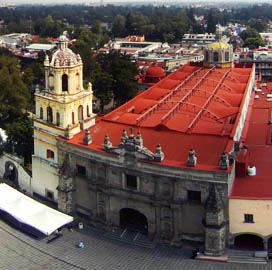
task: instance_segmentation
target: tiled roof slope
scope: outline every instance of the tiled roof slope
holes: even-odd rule
[[[231,150],[233,140],[232,136],[234,127],[237,123],[237,116],[241,108],[252,68],[206,68],[199,64],[189,63],[179,69],[136,97],[105,116],[90,130],[93,141],[89,146],[83,146],[84,131],[78,134],[68,141],[72,144],[76,144],[96,150],[101,151],[105,134],[108,134],[113,145],[119,145],[123,128],[133,128],[135,135],[138,130],[142,135],[144,146],[155,153],[156,144],[161,144],[165,157],[159,164],[168,166],[185,167],[189,149],[194,148],[198,159],[195,169],[212,170],[219,170],[219,163],[222,152]]]

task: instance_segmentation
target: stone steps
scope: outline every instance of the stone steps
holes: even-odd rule
[[[113,240],[115,240],[123,242],[129,244],[135,245],[146,248],[154,248],[155,246],[155,244],[147,238],[147,236],[139,232],[134,231],[130,231],[126,229],[123,230],[119,229],[114,229],[116,230],[110,231],[105,233],[104,236]]]
[[[228,262],[233,263],[242,263],[247,264],[247,263],[251,264],[255,263],[256,264],[267,264],[267,260],[264,258],[262,258],[254,257],[254,251],[234,250],[229,250],[228,253]]]

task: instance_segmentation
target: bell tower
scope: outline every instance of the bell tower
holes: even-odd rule
[[[57,50],[53,53],[51,57],[46,56],[44,63],[45,71],[45,88],[41,90],[37,88],[35,93],[36,111],[36,115],[34,118],[34,154],[32,160],[32,171],[33,175],[32,186],[32,191],[33,195],[42,196],[57,203],[58,169],[57,136],[61,136],[69,139],[82,130],[90,127],[95,124],[95,116],[92,111],[92,104],[93,94],[91,82],[86,90],[83,87],[83,64],[80,55],[76,55],[68,47],[69,39],[64,35],[59,36],[59,42]]]

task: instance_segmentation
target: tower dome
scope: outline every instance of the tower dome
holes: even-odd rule
[[[146,71],[146,77],[151,78],[161,78],[165,76],[165,74],[162,68],[158,66],[153,66],[149,67]]]
[[[68,48],[68,44],[69,40],[68,39],[65,35],[61,35],[59,38],[59,45],[57,50],[52,56],[51,60],[50,65],[54,67],[74,66],[79,64],[81,61],[80,56],[75,54],[73,51]]]
[[[216,65],[218,67],[231,67],[233,64],[233,49],[231,45],[226,42],[222,41],[222,32],[219,25],[217,25],[216,32],[217,41],[209,44],[205,50],[204,51],[204,57],[205,57],[204,61],[204,65],[207,66],[212,66]]]

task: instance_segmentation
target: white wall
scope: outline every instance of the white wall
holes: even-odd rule
[[[3,178],[3,176],[5,172],[5,165],[7,161],[9,161],[13,163],[16,167],[18,171],[18,182],[20,189],[26,191],[27,194],[31,194],[31,186],[32,178],[25,170],[21,164],[22,164],[22,160],[10,154],[4,153],[0,158],[0,178]]]

